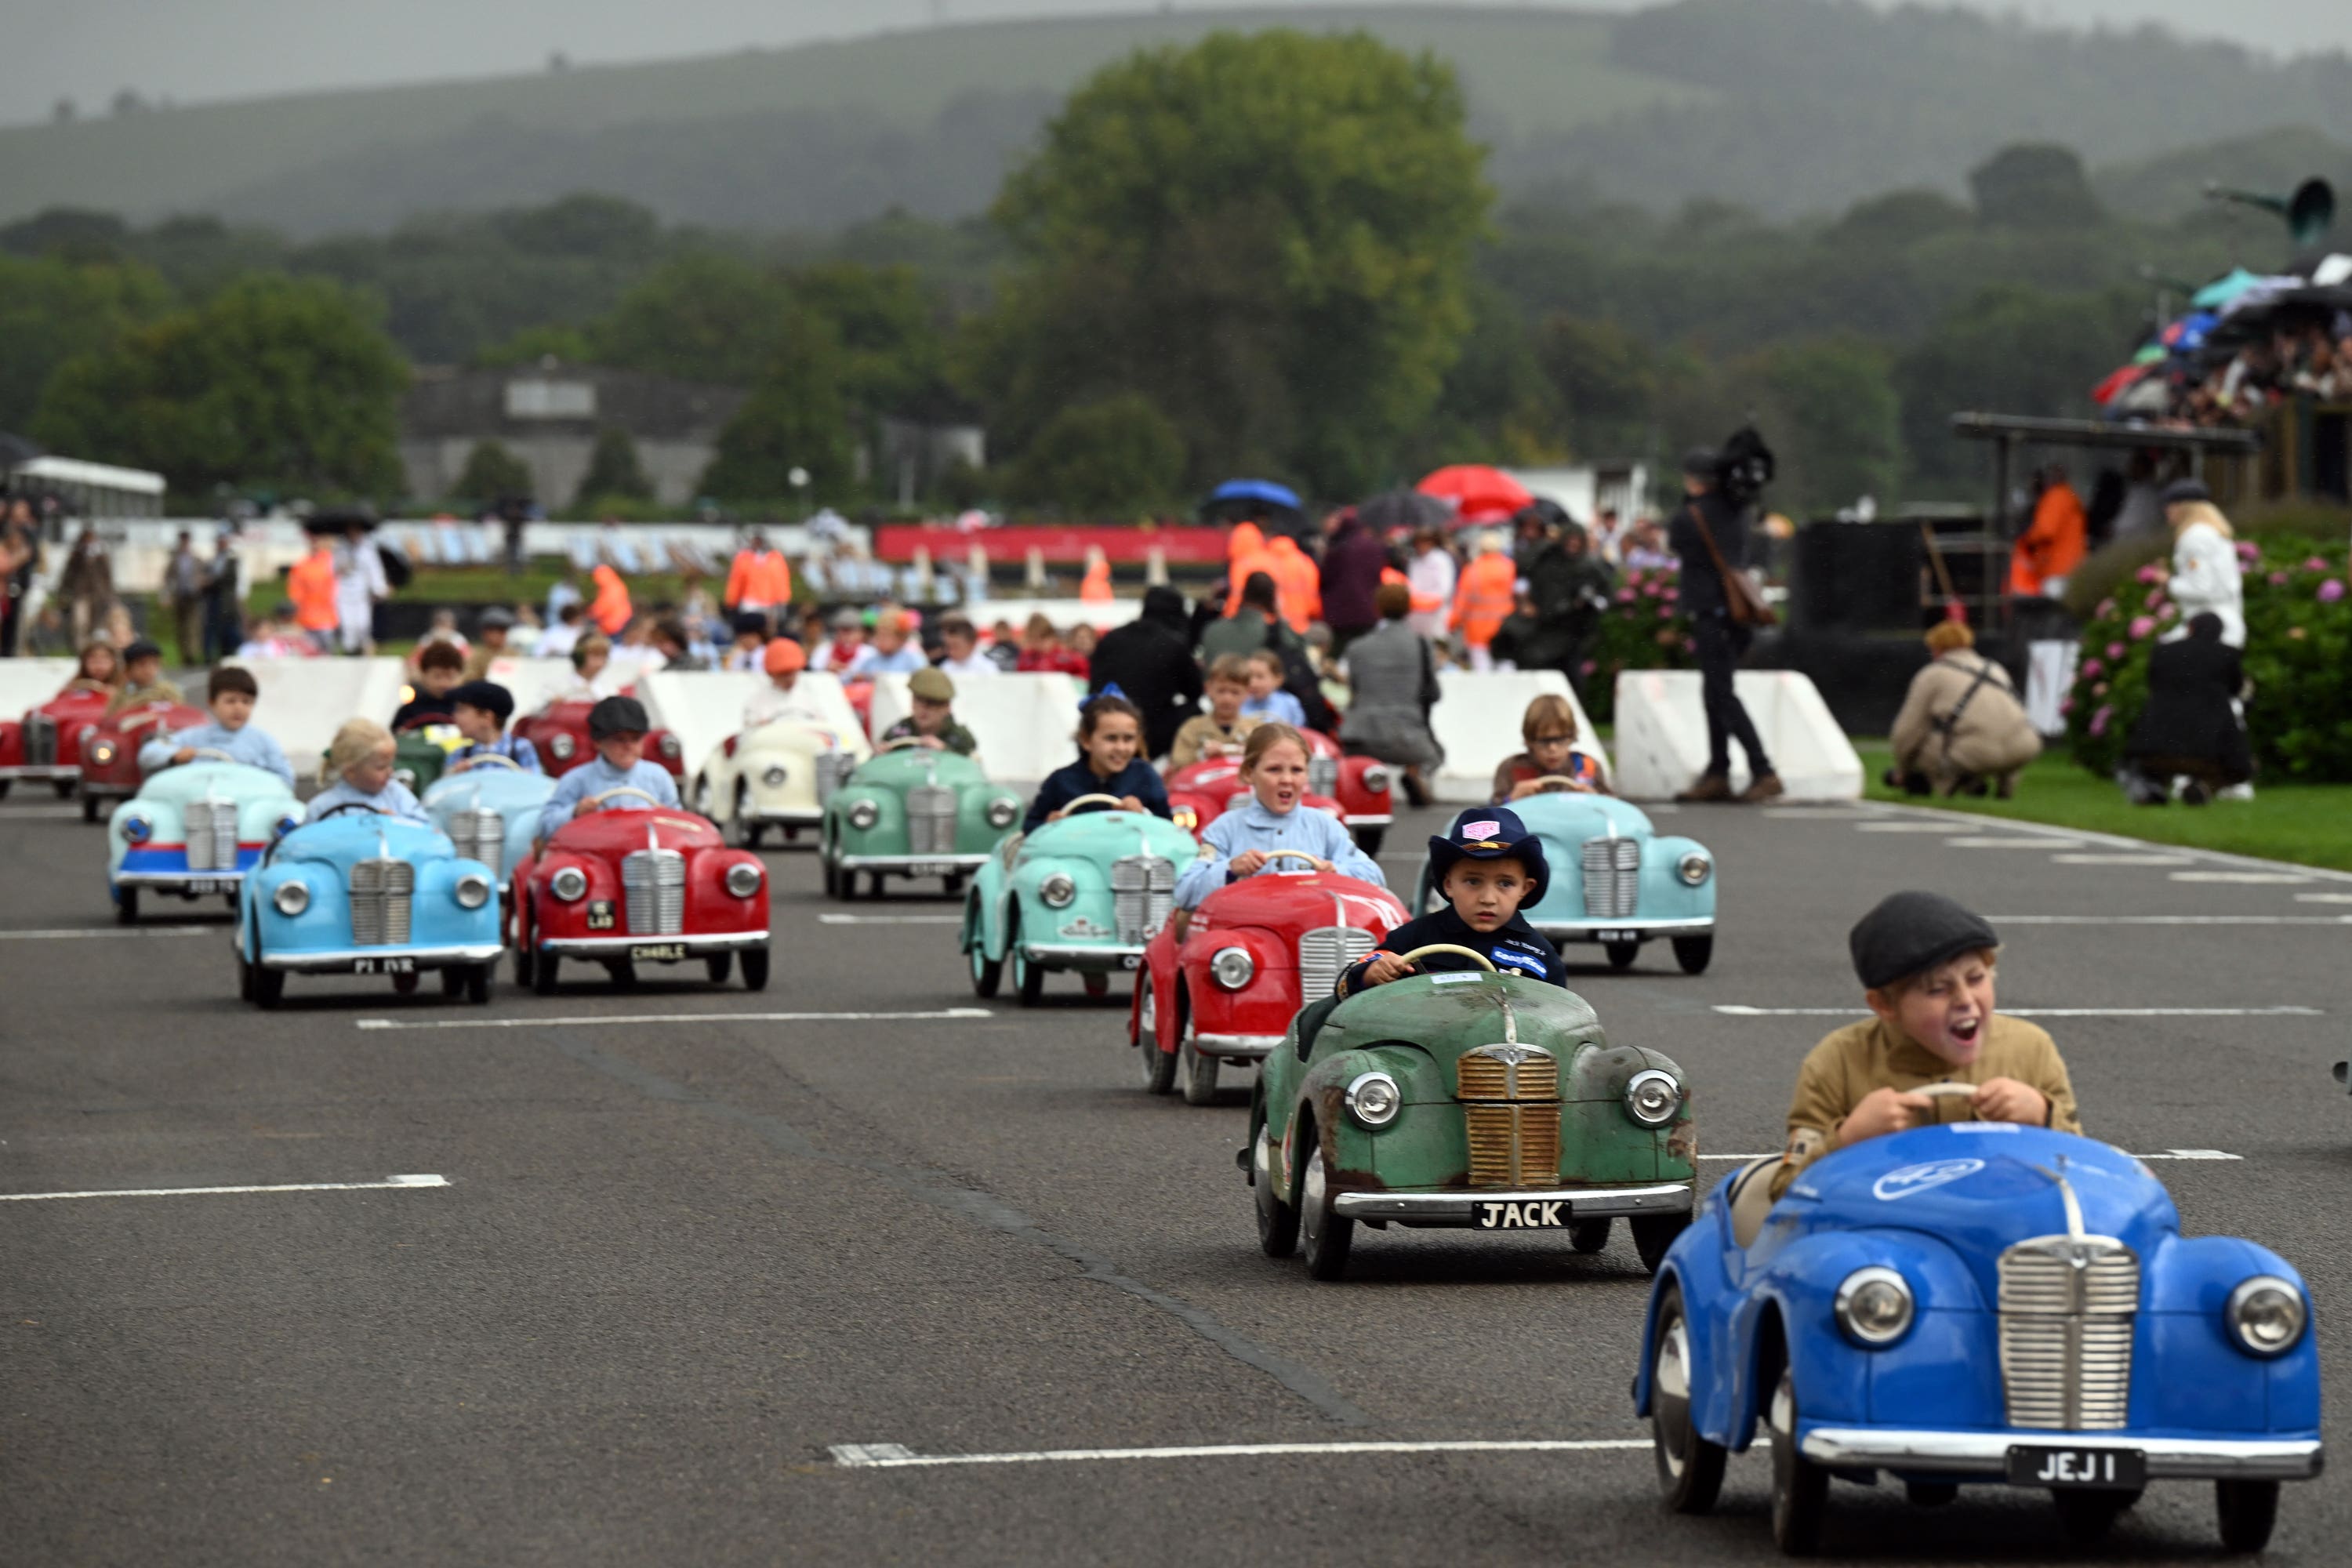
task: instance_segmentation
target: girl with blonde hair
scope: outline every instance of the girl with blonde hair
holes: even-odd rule
[[[2212,612],[2221,621],[2221,642],[2241,650],[2245,643],[2242,570],[2233,542],[2233,530],[2200,480],[2187,479],[2176,482],[2164,492],[2166,513],[2175,542],[2168,591],[2180,611],[2179,621],[2163,640],[2171,641],[2188,636],[2188,624],[2200,613]]]
[[[376,812],[421,823],[431,821],[414,794],[393,777],[397,745],[389,729],[373,720],[355,718],[344,722],[331,744],[320,778],[328,786],[310,801],[306,820],[315,822],[339,807],[362,805]]]

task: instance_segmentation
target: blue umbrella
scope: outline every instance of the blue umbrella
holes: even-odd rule
[[[1239,501],[1252,501],[1297,511],[1303,510],[1299,499],[1294,491],[1279,484],[1265,480],[1245,479],[1225,481],[1212,491],[1208,499],[1208,504]]]

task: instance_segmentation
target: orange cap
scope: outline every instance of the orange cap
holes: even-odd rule
[[[806,655],[801,645],[788,638],[779,637],[769,642],[763,655],[764,670],[771,675],[803,671],[806,667]]]

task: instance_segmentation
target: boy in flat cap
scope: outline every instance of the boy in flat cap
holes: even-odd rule
[[[628,788],[645,792],[657,805],[676,807],[680,804],[674,780],[665,769],[643,760],[644,744],[651,725],[644,706],[633,698],[612,696],[597,701],[588,714],[588,729],[598,756],[565,774],[543,808],[537,836],[542,842],[567,821],[598,809],[594,797],[617,789]]]
[[[878,743],[910,738],[929,748],[948,750],[963,756],[971,756],[978,744],[972,733],[955,721],[951,708],[956,690],[950,678],[934,668],[915,671],[908,682],[911,712],[886,730]]]
[[[1789,1142],[1768,1190],[1777,1200],[1812,1161],[1842,1146],[1944,1120],[2011,1122],[2082,1132],[2067,1068],[2048,1034],[2035,1025],[1995,1012],[1996,933],[1988,922],[1948,898],[1928,891],[1891,894],[1860,921],[1850,933],[1850,952],[1873,1017],[1835,1029],[1814,1047],[1802,1064],[1788,1119]],[[1929,1083],[1971,1084],[1973,1098],[1932,1097],[1915,1092]]]
[[[1464,810],[1445,834],[1429,839],[1432,878],[1451,906],[1391,930],[1381,948],[1343,973],[1336,991],[1342,997],[1412,973],[1398,956],[1427,944],[1453,944],[1485,954],[1498,971],[1566,987],[1564,970],[1558,950],[1517,912],[1524,903],[1540,901],[1549,877],[1541,843],[1509,808],[1485,805]],[[1461,955],[1441,953],[1423,960],[1417,967],[1428,973],[1474,968]]]
[[[512,694],[504,685],[485,679],[466,682],[449,692],[453,722],[467,742],[452,755],[450,773],[462,773],[474,766],[478,758],[493,755],[506,758],[525,773],[542,772],[535,748],[529,739],[509,733],[505,730],[516,706]]]

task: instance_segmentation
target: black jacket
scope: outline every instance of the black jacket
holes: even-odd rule
[[[1088,794],[1101,794],[1121,798],[1132,795],[1153,815],[1171,819],[1171,812],[1160,774],[1140,756],[1108,781],[1097,778],[1084,756],[1046,776],[1031,805],[1022,826],[1024,833],[1035,831],[1051,813]]]
[[[2151,652],[2147,679],[2148,700],[2126,742],[2126,755],[2133,758],[2182,758],[2211,761],[2236,777],[2252,776],[2249,741],[2231,702],[2242,684],[2240,652],[2218,639],[2192,636],[2159,646]]]
[[[1693,617],[1724,612],[1727,608],[1723,584],[1691,512],[1695,507],[1704,513],[1708,531],[1727,565],[1738,570],[1748,563],[1748,543],[1745,512],[1731,506],[1718,491],[1699,496],[1685,498],[1685,504],[1675,509],[1669,521],[1669,541],[1679,562],[1679,604],[1682,610]]]
[[[1515,628],[1513,657],[1519,669],[1554,668],[1568,673],[1602,604],[1615,586],[1613,574],[1606,563],[1589,550],[1572,553],[1562,542],[1551,539],[1535,551],[1524,571],[1536,613],[1531,622]]]
[[[1492,932],[1478,933],[1450,906],[1392,929],[1378,951],[1401,955],[1421,946],[1442,943],[1463,946],[1486,954],[1502,971],[1566,987],[1564,968],[1558,950],[1518,914]],[[1337,993],[1344,998],[1362,989],[1362,976],[1378,952],[1350,966],[1340,977]],[[1421,966],[1432,973],[1473,970],[1475,966],[1457,954],[1433,954]]]
[[[1089,695],[1115,683],[1141,713],[1147,758],[1166,755],[1181,723],[1197,713],[1203,690],[1201,669],[1192,658],[1189,623],[1182,598],[1171,588],[1155,587],[1147,591],[1142,614],[1135,620],[1105,633],[1089,658]]]

